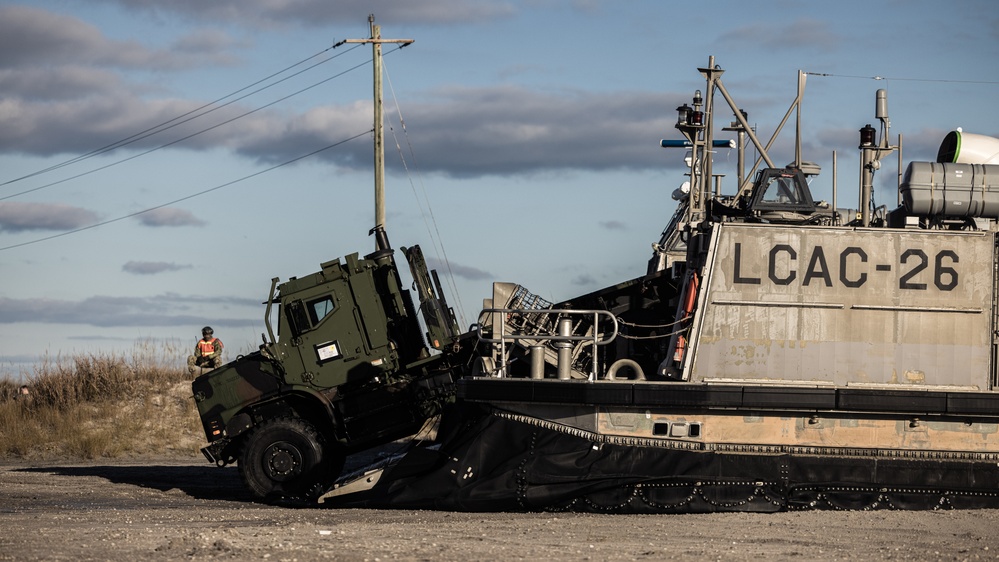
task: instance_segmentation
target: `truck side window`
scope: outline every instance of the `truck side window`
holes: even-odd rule
[[[301,301],[296,300],[288,303],[285,310],[288,323],[292,333],[293,337],[298,337],[305,332],[309,331],[311,328],[306,312]]]
[[[333,312],[335,306],[333,300],[332,295],[328,295],[318,299],[308,302],[308,309],[311,322],[312,320],[312,325],[315,326],[328,315]]]

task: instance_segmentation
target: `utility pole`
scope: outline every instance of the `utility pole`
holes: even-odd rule
[[[388,43],[407,45],[413,43],[414,39],[381,39],[380,26],[374,23],[374,15],[370,14],[368,19],[370,28],[370,38],[364,39],[346,39],[345,43],[371,43],[373,51],[373,92],[374,114],[374,148],[375,202],[375,225],[371,232],[376,233],[376,250],[388,249],[383,244],[387,247],[387,238],[384,234],[385,220],[384,167],[384,131],[382,109],[383,104],[382,83],[382,57],[381,44]]]

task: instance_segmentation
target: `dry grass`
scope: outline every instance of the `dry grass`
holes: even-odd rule
[[[20,384],[0,379],[0,459],[91,459],[109,457],[166,457],[183,456],[200,457],[198,450],[204,439],[185,369],[147,349],[138,349],[131,358],[102,354],[79,355],[67,360],[46,361],[28,378],[29,396],[19,395]]]

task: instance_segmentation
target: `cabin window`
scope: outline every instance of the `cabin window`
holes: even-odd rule
[[[765,191],[762,201],[766,203],[790,204],[793,205],[803,202],[794,177],[772,177]]]
[[[333,300],[332,295],[327,295],[323,297],[308,302],[308,309],[311,322],[313,326],[317,325],[328,315],[333,312],[335,306]]]
[[[299,337],[301,334],[310,330],[309,318],[301,301],[296,300],[288,303],[285,309],[286,315],[293,337]]]
[[[815,211],[815,206],[808,188],[806,180],[800,171],[791,169],[775,169],[770,168],[760,170],[746,208],[751,212],[765,212],[769,211],[792,212],[810,214]]]

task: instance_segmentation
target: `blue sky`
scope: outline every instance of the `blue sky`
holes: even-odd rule
[[[639,276],[675,205],[669,195],[683,180],[682,153],[659,148],[660,138],[677,138],[674,110],[705,84],[696,69],[714,55],[726,86],[765,139],[769,137],[794,98],[798,70],[832,76],[809,75],[802,108],[804,158],[821,164],[824,173],[812,183],[817,198],[831,199],[832,153],[838,151],[839,207],[856,207],[858,129],[874,120],[875,90],[887,88],[893,144],[903,134],[903,161],[932,160],[945,133],[953,129],[999,137],[999,18],[992,1],[773,2],[557,1],[432,0],[417,2],[298,0],[91,0],[0,3],[0,376],[28,376],[42,358],[192,347],[202,325],[211,324],[227,346],[230,359],[258,345],[270,278],[306,275],[331,258],[372,251],[371,47],[333,44],[343,39],[368,37],[368,14],[373,12],[385,38],[415,39],[405,50],[385,46],[387,229],[394,248],[420,244],[453,291],[447,294],[463,325],[473,322],[494,281],[513,281],[554,302]],[[878,203],[895,207],[896,160],[892,156],[876,178]],[[779,164],[793,160],[793,120],[770,153]],[[714,171],[727,174],[722,189],[733,192],[736,154],[722,151]],[[144,133],[168,121],[175,126],[153,135]]]

